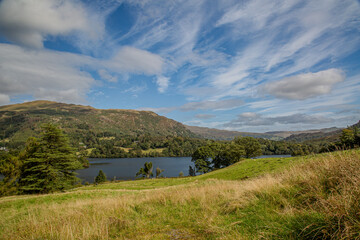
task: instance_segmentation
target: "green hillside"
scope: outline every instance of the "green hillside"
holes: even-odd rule
[[[69,136],[72,146],[76,147],[78,150],[85,149],[87,153],[94,157],[126,157],[149,156],[188,156],[199,145],[198,140],[192,140],[196,135],[187,129],[180,123],[149,111],[145,111],[110,109],[107,110],[97,109],[87,106],[68,104],[46,101],[35,101],[26,103],[4,106],[0,106],[0,147],[4,146],[8,148],[21,148],[29,137],[38,136],[41,131],[41,126],[45,123],[50,122],[60,126],[63,131]]]
[[[46,101],[36,101],[31,102],[0,107],[0,133],[1,138],[9,139],[24,140],[32,132],[38,130],[42,122],[53,122],[59,124],[67,134],[79,134],[90,130],[96,133],[125,135],[148,134],[155,136],[165,136],[169,135],[182,136],[195,136],[189,131],[182,124],[149,111],[141,111],[113,109],[103,110],[97,109],[87,106],[68,104]]]
[[[7,239],[360,239],[360,189],[358,184],[360,180],[360,150],[353,150],[305,157],[282,159],[259,159],[240,162],[230,167],[195,177],[141,180],[102,184],[97,186],[81,187],[68,192],[44,195],[13,196],[0,198],[0,239]]]

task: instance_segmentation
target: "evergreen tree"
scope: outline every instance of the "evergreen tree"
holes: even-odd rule
[[[75,170],[82,168],[82,164],[79,161],[74,151],[70,146],[67,138],[58,127],[52,124],[47,124],[42,127],[44,130],[41,139],[29,138],[26,147],[23,153],[20,154],[20,158],[23,162],[19,182],[20,190],[25,193],[47,193],[66,189],[71,187],[79,180],[75,175]]]
[[[101,170],[99,170],[99,172],[97,176],[95,178],[95,183],[99,183],[106,182],[107,180],[105,173]]]
[[[18,183],[18,179],[20,174],[20,170],[21,162],[18,157],[4,151],[0,151],[0,172],[4,177],[0,182],[0,196],[10,195],[15,194],[17,193]]]

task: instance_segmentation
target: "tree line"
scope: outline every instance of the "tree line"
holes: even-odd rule
[[[75,171],[89,165],[86,155],[71,146],[69,140],[57,126],[52,124],[46,124],[42,126],[43,132],[40,138],[30,137],[21,151],[0,151],[0,172],[4,177],[0,183],[0,195],[32,193],[47,193],[69,189],[81,181],[76,176]],[[197,173],[206,173],[210,171],[228,166],[246,158],[251,158],[261,155],[286,154],[293,155],[303,155],[325,151],[331,151],[341,149],[355,148],[360,146],[360,133],[357,127],[343,129],[338,142],[330,143],[321,147],[316,145],[295,143],[262,139],[257,139],[250,137],[238,137],[231,141],[219,141],[178,137],[152,137],[148,135],[141,135],[134,137],[124,137],[124,139],[110,138],[103,143],[112,143],[116,145],[101,144],[106,149],[117,149],[116,144],[126,147],[133,147],[142,149],[157,148],[165,147],[168,151],[165,156],[191,156],[196,168],[189,167],[189,175],[194,177]],[[148,177],[153,175],[152,163],[148,163],[138,171],[137,176]],[[96,182],[105,181],[104,173],[100,173]],[[159,177],[164,170],[157,168],[155,177]],[[114,157],[121,157],[115,153]]]

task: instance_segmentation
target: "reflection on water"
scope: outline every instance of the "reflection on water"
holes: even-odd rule
[[[94,182],[94,179],[98,174],[101,169],[106,175],[109,180],[113,179],[115,176],[117,180],[128,180],[135,179],[135,175],[142,166],[143,168],[145,162],[153,162],[153,172],[155,176],[156,168],[158,167],[165,170],[162,174],[165,177],[178,177],[180,172],[183,172],[184,176],[188,176],[189,165],[194,168],[194,164],[191,160],[191,157],[158,157],[156,158],[103,158],[89,159],[90,167],[86,169],[78,170],[77,172],[79,178],[90,183]],[[290,155],[264,155],[255,158],[268,158],[291,157]]]
[[[106,162],[102,163],[90,163],[90,165],[105,165],[110,164],[112,163]]]
[[[184,177],[188,175],[189,166],[195,167],[191,161],[191,157],[159,157],[157,158],[105,158],[89,159],[90,167],[86,169],[82,169],[77,171],[78,175],[77,176],[85,182],[86,181],[90,183],[94,182],[94,178],[98,175],[99,170],[102,170],[106,175],[109,180],[113,179],[115,176],[117,180],[126,180],[135,179],[135,175],[142,166],[143,168],[145,162],[153,162],[153,172],[155,176],[156,168],[158,167],[165,170],[162,174],[165,177],[175,177],[179,176],[180,171],[184,173]]]

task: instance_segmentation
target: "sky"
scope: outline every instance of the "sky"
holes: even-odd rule
[[[102,109],[126,109],[149,110],[188,125],[249,132],[281,131],[315,129],[331,127],[346,127],[360,121],[360,2],[356,0],[215,0],[211,1],[201,0],[48,0],[0,0],[0,106],[36,100],[47,100],[93,106]]]

